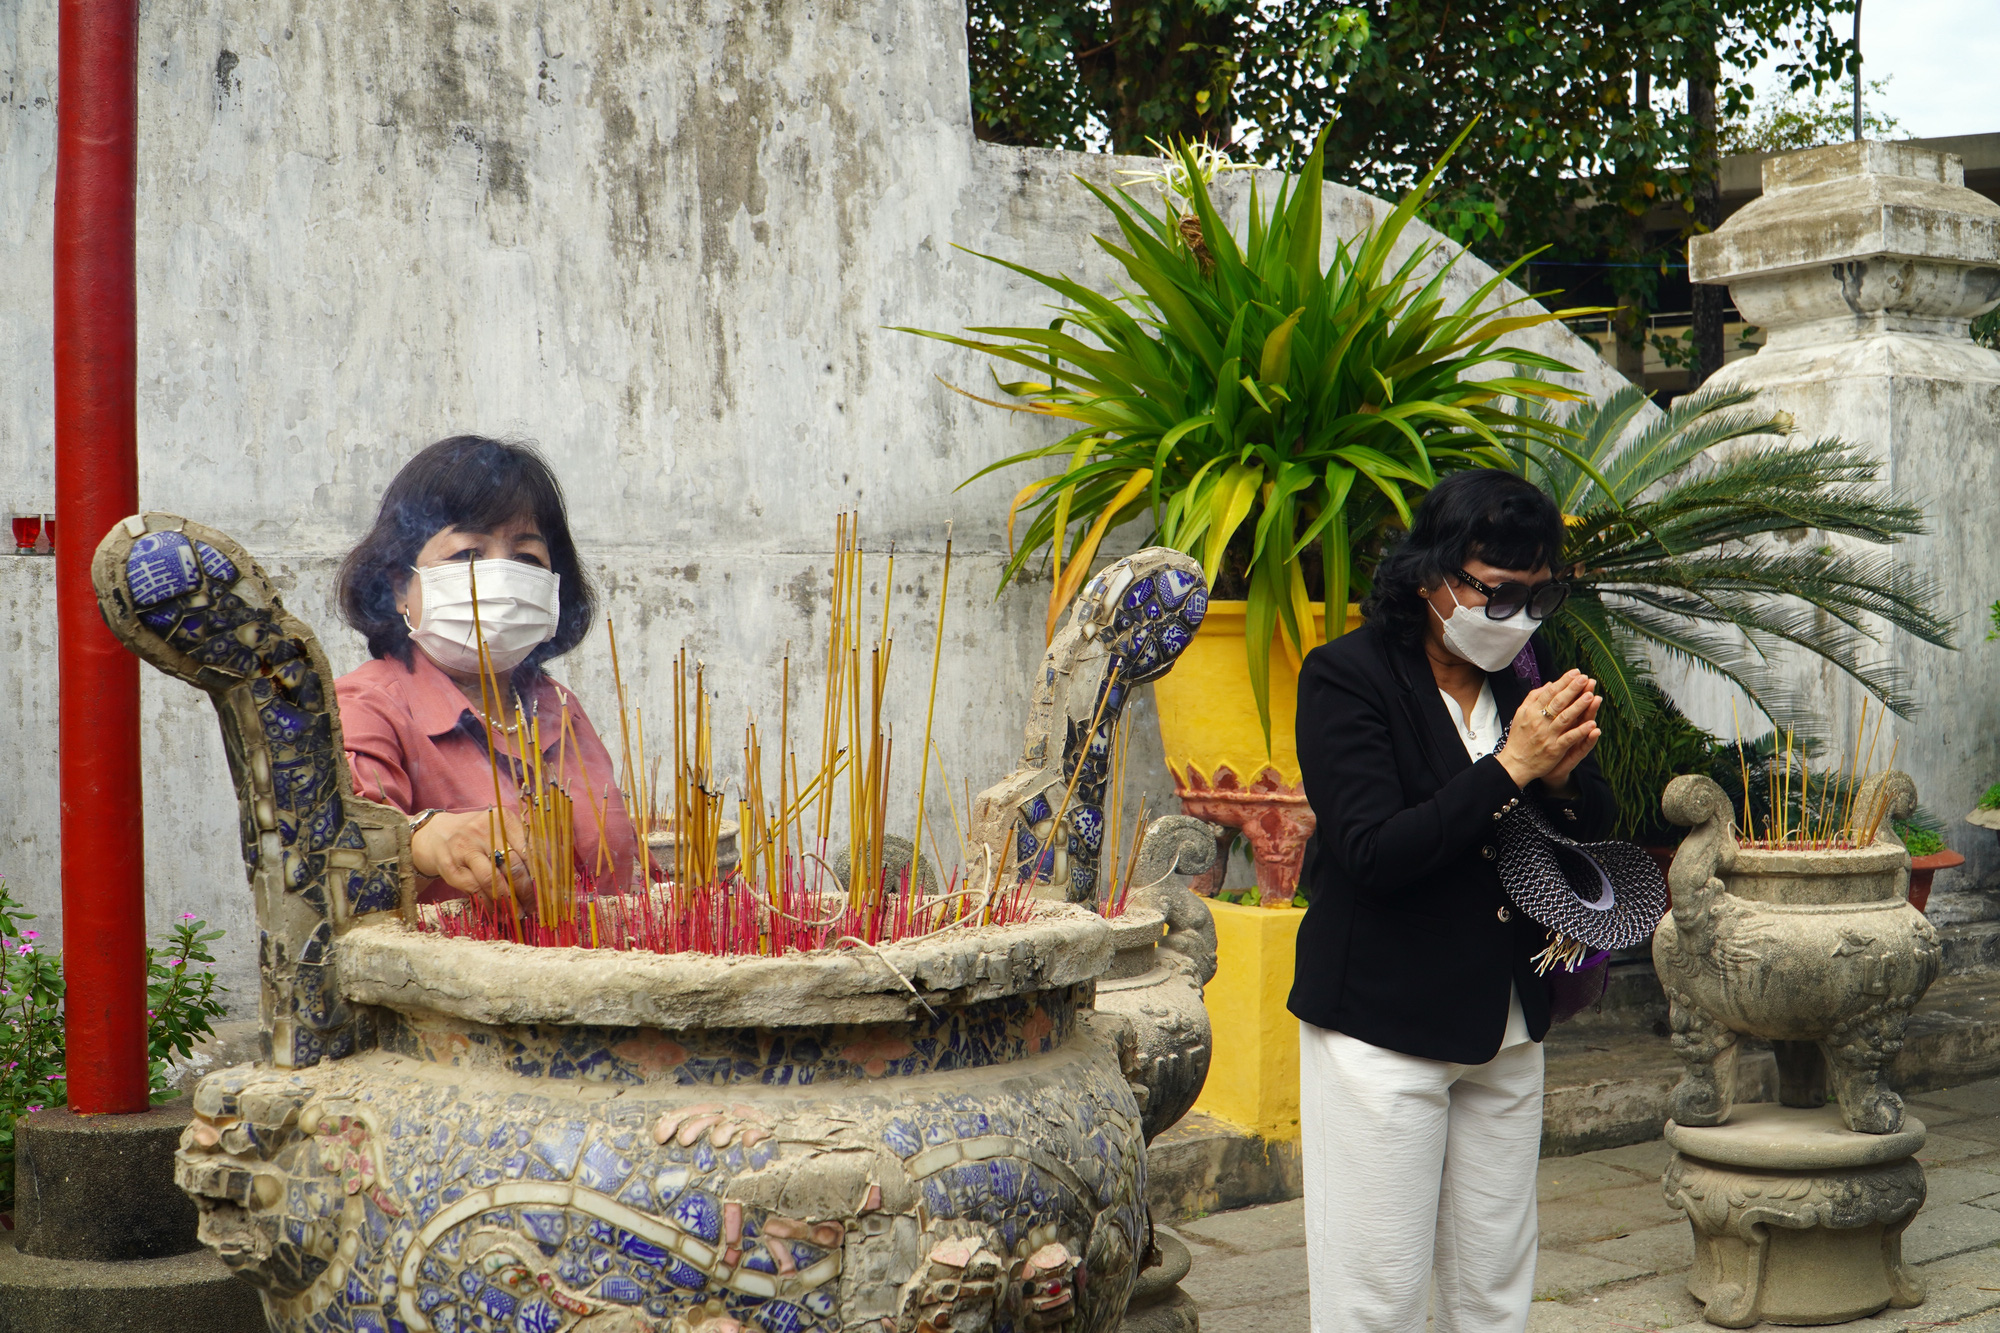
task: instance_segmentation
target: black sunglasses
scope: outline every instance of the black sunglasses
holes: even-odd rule
[[[1485,609],[1488,619],[1499,620],[1509,618],[1525,607],[1531,620],[1542,621],[1557,610],[1571,592],[1571,586],[1567,580],[1556,578],[1532,585],[1514,581],[1488,586],[1461,570],[1455,570],[1452,575],[1466,585],[1488,597]]]

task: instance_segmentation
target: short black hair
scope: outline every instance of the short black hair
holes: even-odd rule
[[[564,654],[584,639],[595,617],[595,592],[579,560],[570,531],[562,489],[547,461],[532,444],[464,434],[437,441],[406,463],[384,492],[372,529],[343,561],[338,578],[338,601],[346,622],[363,635],[373,658],[392,657],[409,667],[415,649],[403,617],[396,609],[396,584],[408,578],[417,555],[430,538],[448,527],[485,532],[523,515],[532,515],[548,547],[552,571],[561,578],[557,634],[534,650],[516,670],[517,682],[530,683],[543,663]]]
[[[1559,574],[1564,541],[1564,523],[1559,509],[1547,494],[1518,474],[1491,468],[1474,468],[1448,474],[1423,497],[1408,535],[1379,563],[1362,610],[1367,621],[1379,623],[1390,637],[1407,643],[1422,639],[1430,612],[1418,589],[1432,586],[1473,557],[1500,568],[1524,570],[1547,566]]]

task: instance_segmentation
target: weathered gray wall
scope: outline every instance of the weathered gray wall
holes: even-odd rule
[[[361,644],[328,613],[330,575],[395,470],[423,443],[457,430],[523,434],[544,444],[567,485],[581,545],[606,588],[635,700],[663,713],[665,662],[682,640],[709,663],[726,725],[752,706],[775,726],[778,658],[790,640],[812,680],[834,511],[858,505],[872,547],[896,541],[898,595],[912,614],[901,635],[898,736],[918,735],[944,524],[955,519],[958,557],[938,717],[952,784],[980,787],[1012,766],[1029,671],[1040,654],[1045,583],[991,596],[1004,558],[1005,501],[1025,476],[954,490],[977,467],[1036,438],[1034,424],[967,402],[936,382],[988,383],[976,358],[883,328],[1044,320],[1036,291],[954,245],[1106,280],[1090,234],[1105,218],[1069,172],[1106,180],[1126,161],[981,146],[971,136],[960,8],[914,0],[554,5],[337,0],[158,0],[143,7],[139,205],[140,435],[142,501],[228,530],[265,559],[342,671],[363,660]],[[55,0],[7,0],[0,16],[0,504],[51,492],[50,235],[54,178]],[[219,739],[204,699],[149,672],[144,689],[150,915],[192,910],[228,928],[228,974],[247,994],[252,935]],[[49,562],[0,558],[0,872],[55,925],[58,877],[52,579]],[[567,670],[603,725],[616,726],[602,635],[575,652]],[[1582,366],[1600,393],[1615,382],[1590,351],[1558,328],[1531,340]],[[1330,230],[1349,234],[1383,205],[1328,186]],[[1149,717],[1140,783],[1159,799],[1169,791]],[[1488,275],[1467,259],[1458,291]]]

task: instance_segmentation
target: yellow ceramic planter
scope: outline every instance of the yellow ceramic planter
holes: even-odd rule
[[[1245,602],[1232,600],[1212,600],[1200,629],[1169,675],[1153,684],[1165,756],[1186,813],[1239,830],[1250,842],[1258,864],[1260,896],[1267,905],[1289,904],[1295,891],[1304,844],[1313,827],[1303,794],[1294,734],[1299,656],[1280,631],[1274,634],[1269,702],[1271,725],[1268,749],[1252,692],[1245,648]],[[1360,625],[1359,607],[1347,607],[1346,629]],[[1313,603],[1311,615],[1323,623],[1324,605]]]
[[[1285,1008],[1294,973],[1296,937],[1304,912],[1296,909],[1251,907],[1211,900],[1208,905],[1217,927],[1218,971],[1203,991],[1212,1031],[1212,1053],[1207,1081],[1194,1107],[1265,1139],[1294,1142],[1299,1136],[1299,1063],[1297,1022]]]

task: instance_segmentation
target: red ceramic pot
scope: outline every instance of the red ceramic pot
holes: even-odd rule
[[[1926,907],[1936,871],[1956,868],[1966,861],[1963,855],[1949,849],[1943,849],[1938,852],[1911,859],[1908,901],[1922,912]]]

